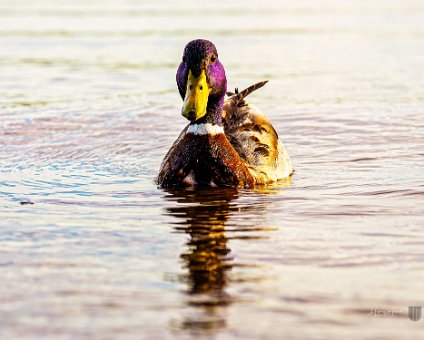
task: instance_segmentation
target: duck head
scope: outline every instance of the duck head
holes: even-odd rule
[[[227,88],[227,84],[224,67],[219,60],[216,48],[212,42],[202,39],[198,39],[190,42],[185,46],[182,59],[177,71],[176,78],[179,92],[183,100],[182,115],[193,123],[194,122],[210,120],[211,123],[217,124],[221,124],[222,106]]]

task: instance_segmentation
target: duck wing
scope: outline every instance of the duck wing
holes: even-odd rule
[[[268,81],[262,81],[251,86],[240,92],[236,89],[235,93],[226,93],[229,95],[224,104],[223,112],[224,130],[228,139],[246,165],[258,184],[266,184],[290,176],[293,172],[290,158],[276,131],[269,120],[258,108],[253,105],[246,103],[245,98],[249,94],[265,85]]]

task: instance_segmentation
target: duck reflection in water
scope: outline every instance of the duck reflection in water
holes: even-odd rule
[[[231,297],[225,293],[228,272],[232,267],[231,251],[228,247],[228,239],[225,232],[225,224],[231,210],[230,202],[238,197],[237,189],[229,188],[197,188],[195,189],[181,189],[168,191],[171,195],[170,199],[178,201],[178,205],[167,209],[170,214],[182,220],[177,222],[176,231],[190,235],[186,249],[181,255],[184,267],[188,269],[186,280],[188,284],[188,305],[195,308],[195,315],[187,316],[182,323],[182,328],[205,331],[225,327],[225,321],[224,310],[227,305],[231,303]]]

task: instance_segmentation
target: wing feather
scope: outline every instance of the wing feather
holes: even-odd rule
[[[265,184],[271,182],[290,176],[293,171],[289,156],[285,148],[279,139],[278,135],[268,118],[256,107],[245,102],[244,98],[251,93],[265,85],[268,81],[264,81],[255,84],[240,92],[237,91],[226,100],[224,104],[223,116],[224,120],[224,129],[228,139],[243,160],[258,184]]]

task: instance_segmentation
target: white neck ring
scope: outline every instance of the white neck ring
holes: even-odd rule
[[[203,123],[201,124],[194,124],[190,125],[186,132],[187,134],[202,135],[213,135],[224,134],[224,128],[218,125],[213,125],[209,123]]]

